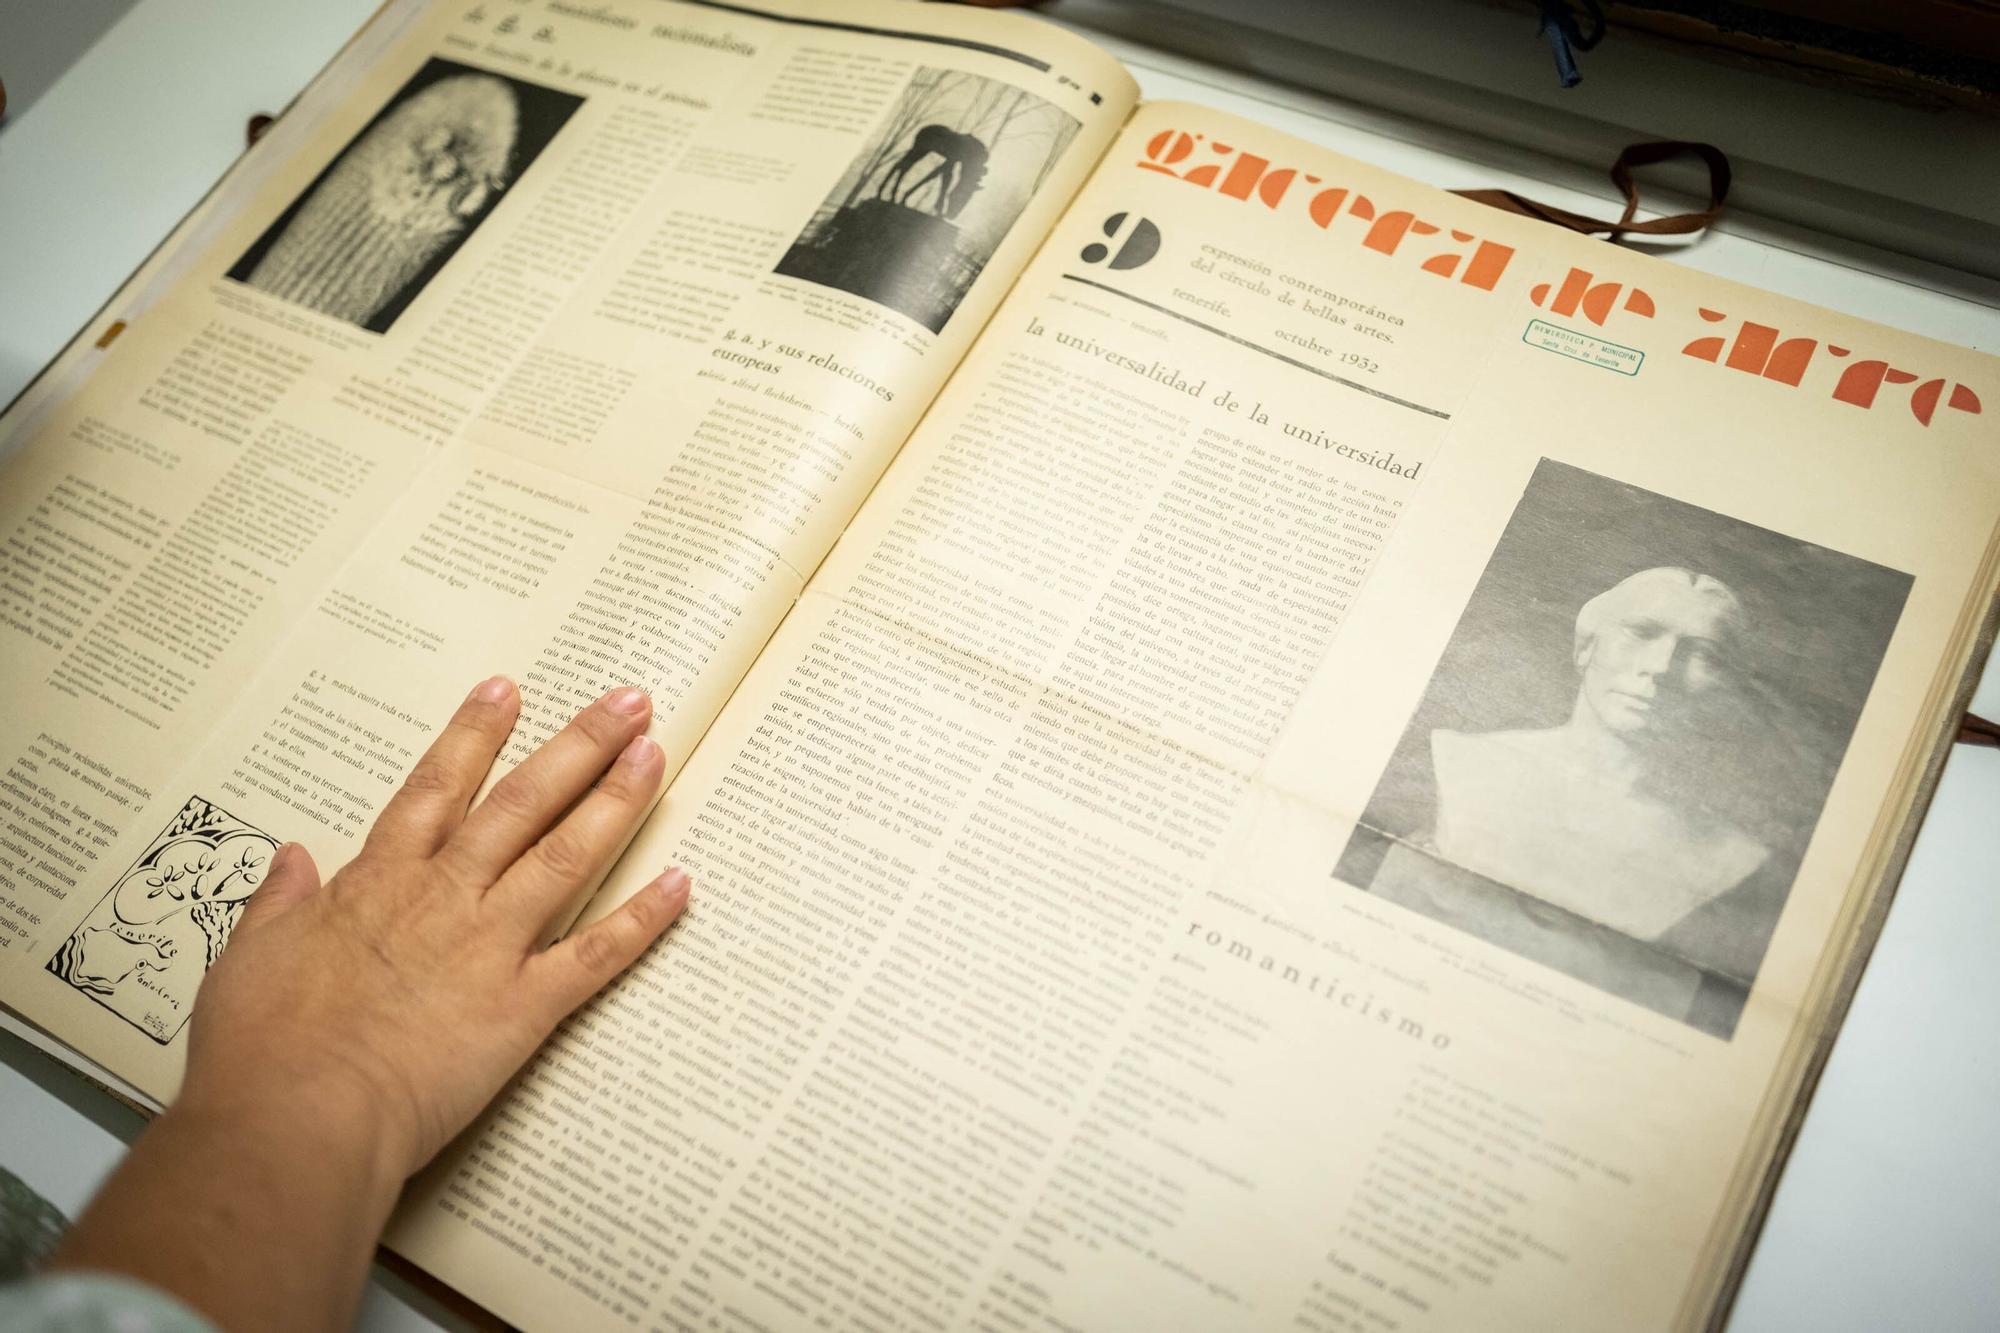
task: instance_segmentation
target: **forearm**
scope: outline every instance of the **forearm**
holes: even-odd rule
[[[180,1102],[148,1129],[56,1252],[51,1268],[119,1272],[167,1291],[226,1329],[342,1329],[350,1325],[373,1248],[401,1185],[391,1145],[372,1142],[371,1118],[347,1096],[300,1096],[294,1106],[257,1108]]]
[[[468,1125],[560,1021],[632,964],[683,910],[689,878],[671,870],[602,919],[544,949],[552,920],[623,846],[661,788],[664,756],[644,735],[651,702],[636,688],[615,689],[475,800],[519,712],[515,687],[499,676],[475,688],[382,812],[364,847],[328,884],[296,843],[235,868],[262,880],[202,984],[188,1031],[183,1095],[141,1139],[56,1254],[54,1268],[122,1273],[166,1292],[229,1330],[338,1330],[351,1323],[374,1244],[405,1179]]]

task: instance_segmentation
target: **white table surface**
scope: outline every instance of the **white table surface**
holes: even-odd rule
[[[2000,900],[1993,813],[2000,808],[2000,751],[1961,749],[1955,754],[1788,1168],[1729,1327],[1735,1333],[1787,1330],[2000,1329],[2000,1059],[1990,1038],[2000,1014]],[[51,85],[0,130],[0,402],[14,394],[90,316],[238,154],[249,115],[281,108],[373,10],[377,0],[141,0]],[[1684,252],[1685,263],[1986,350],[2000,349],[2000,310],[1990,286],[1942,274],[1911,282],[1909,266],[1741,218]],[[1534,161],[1333,100],[1272,96],[1249,80],[1127,50],[1150,96],[1186,97],[1242,112],[1398,171],[1445,185],[1511,185],[1554,202],[1603,206],[1550,183],[1566,173],[1536,174]],[[139,1118],[14,1038],[0,1033],[0,1162],[73,1214],[138,1130]],[[449,1318],[393,1279],[377,1276],[358,1323],[367,1330],[426,1329]],[[6,1],[0,12],[0,79],[26,79],[8,68],[10,31],[60,15],[60,0]],[[2000,672],[1989,672],[1974,707],[2000,715]]]

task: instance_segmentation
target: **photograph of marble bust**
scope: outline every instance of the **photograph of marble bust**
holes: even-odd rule
[[[1744,609],[1733,591],[1712,576],[1661,566],[1634,574],[1586,602],[1576,617],[1573,655],[1580,683],[1569,718],[1554,728],[1486,732],[1435,729],[1429,738],[1439,801],[1429,844],[1439,856],[1502,883],[1533,884],[1538,897],[1639,938],[1658,939],[1691,913],[1743,884],[1770,859],[1770,849],[1742,829],[1665,799],[1647,780],[1682,759],[1705,705],[1733,685],[1728,659]]]
[[[1404,738],[1334,872],[1338,878],[1717,1036],[1732,1033],[1908,588],[1905,575],[1623,484],[1545,460],[1496,548]]]

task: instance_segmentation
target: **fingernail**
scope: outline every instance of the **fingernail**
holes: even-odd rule
[[[632,739],[621,753],[617,762],[621,765],[635,769],[641,769],[650,765],[654,758],[659,752],[657,746],[643,734]]]
[[[647,704],[646,693],[634,686],[622,686],[609,693],[605,699],[606,706],[611,710],[622,715],[635,716],[643,712]]]
[[[671,904],[677,905],[684,904],[689,894],[691,880],[685,870],[677,866],[668,870],[655,882],[657,891]]]
[[[496,675],[483,682],[474,691],[472,697],[480,702],[493,703],[502,702],[508,698],[514,687],[510,679],[503,675]]]

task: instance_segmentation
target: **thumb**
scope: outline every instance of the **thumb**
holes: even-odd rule
[[[318,892],[321,886],[320,874],[312,857],[302,843],[288,842],[278,848],[272,859],[263,882],[250,896],[245,907],[245,921],[256,920],[277,914],[294,903]]]

